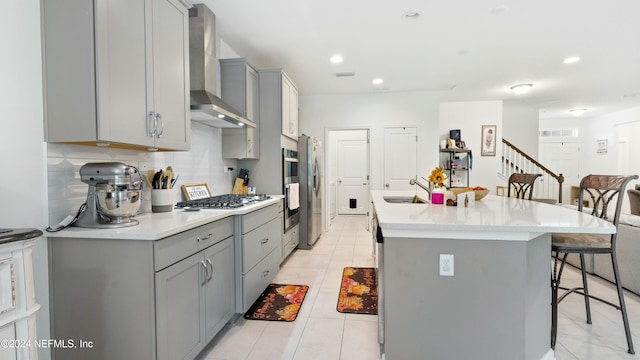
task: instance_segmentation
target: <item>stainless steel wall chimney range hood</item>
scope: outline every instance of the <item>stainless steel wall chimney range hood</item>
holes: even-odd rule
[[[189,23],[190,77],[191,119],[211,126],[225,128],[236,128],[244,126],[255,127],[255,123],[243,116],[239,112],[216,95],[218,62],[216,56],[216,38],[215,15],[205,4],[195,4],[189,11]]]

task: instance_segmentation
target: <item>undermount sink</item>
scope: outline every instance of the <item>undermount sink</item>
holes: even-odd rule
[[[383,196],[384,201],[388,203],[410,204],[421,204],[428,203],[428,201],[419,197],[415,196]]]

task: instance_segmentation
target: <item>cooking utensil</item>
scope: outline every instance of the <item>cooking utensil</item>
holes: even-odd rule
[[[172,188],[172,184],[174,176],[174,174],[173,170],[171,166],[168,166],[166,170],[164,175],[166,179],[166,184],[164,184],[164,188],[168,189]]]
[[[152,188],[155,189],[160,189],[160,185],[162,173],[162,170],[159,170],[154,174],[152,182]]]

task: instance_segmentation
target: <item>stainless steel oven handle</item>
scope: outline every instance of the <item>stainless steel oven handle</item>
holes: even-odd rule
[[[286,157],[284,159],[285,162],[298,162],[300,161],[296,158],[292,158]]]

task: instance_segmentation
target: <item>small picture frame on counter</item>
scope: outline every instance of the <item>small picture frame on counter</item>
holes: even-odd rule
[[[182,192],[184,196],[186,201],[208,198],[212,196],[208,184],[204,183],[200,183],[196,184],[185,184],[181,186]]]

